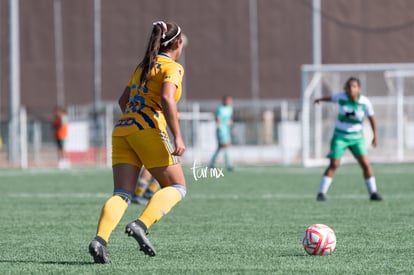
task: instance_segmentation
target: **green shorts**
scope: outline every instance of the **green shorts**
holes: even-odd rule
[[[330,153],[326,156],[331,159],[341,159],[346,149],[349,148],[353,155],[356,157],[364,155],[367,155],[367,149],[364,137],[360,138],[352,139],[340,136],[334,135],[331,140],[330,149]]]
[[[231,131],[229,127],[221,127],[223,128],[218,128],[216,131],[217,140],[219,145],[224,145],[231,144]]]

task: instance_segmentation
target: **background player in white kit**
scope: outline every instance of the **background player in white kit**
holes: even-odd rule
[[[317,201],[325,201],[327,192],[331,183],[336,170],[340,165],[340,161],[346,149],[349,148],[353,155],[357,160],[363,171],[363,175],[372,201],[381,201],[382,197],[377,192],[376,182],[372,168],[367,155],[367,150],[363,134],[363,118],[367,116],[373,132],[372,146],[377,146],[377,135],[376,122],[374,116],[374,111],[371,103],[367,97],[360,94],[360,79],[351,76],[346,82],[344,86],[345,92],[339,93],[332,96],[324,97],[315,100],[314,103],[325,102],[330,102],[337,103],[339,107],[334,133],[331,140],[330,149],[328,156],[330,160],[329,166],[325,171],[320,183],[320,187],[317,197]]]

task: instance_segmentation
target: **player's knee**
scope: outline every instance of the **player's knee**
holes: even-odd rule
[[[335,171],[340,165],[340,163],[336,162],[331,162],[328,169]]]
[[[334,163],[330,163],[332,164],[329,164],[328,170],[332,171],[333,172],[337,171],[335,170],[338,169],[339,165],[339,164]]]

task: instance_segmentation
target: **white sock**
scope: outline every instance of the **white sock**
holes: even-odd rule
[[[365,182],[367,186],[369,194],[375,193],[377,192],[376,181],[375,177],[373,176],[367,179],[365,179]]]
[[[326,194],[332,182],[332,178],[327,176],[324,176],[321,178],[319,192],[320,193]]]

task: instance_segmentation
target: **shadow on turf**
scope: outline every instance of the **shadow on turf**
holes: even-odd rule
[[[288,257],[309,257],[309,255],[305,253],[300,253],[294,252],[290,253],[286,252],[282,252],[279,254],[272,254],[272,256],[281,258]]]
[[[0,260],[1,263],[37,263],[41,264],[60,265],[95,265],[95,263],[91,262],[71,261],[73,262],[67,261],[42,261],[24,260]]]

